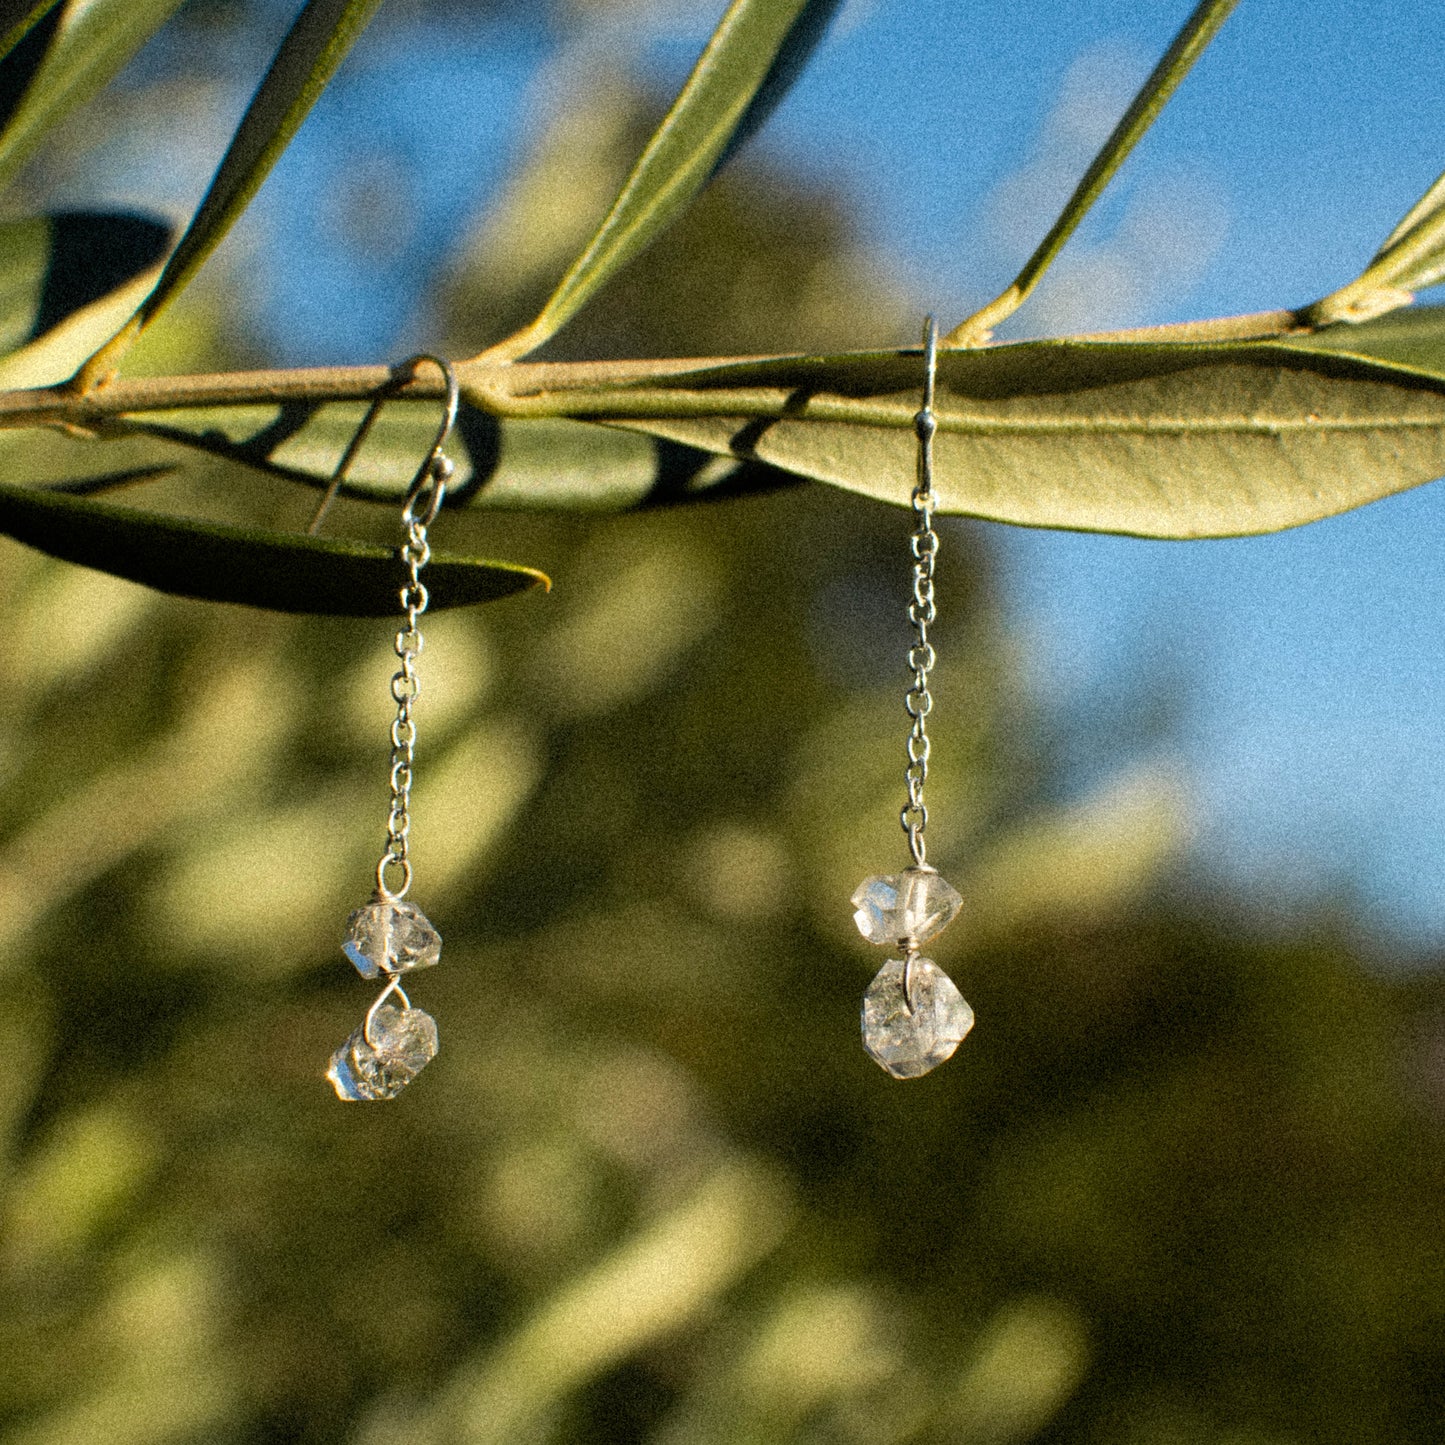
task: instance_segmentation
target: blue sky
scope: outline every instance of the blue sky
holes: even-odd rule
[[[1193,781],[1204,848],[1216,866],[1264,899],[1347,881],[1384,926],[1417,945],[1445,944],[1445,602],[1437,582],[1445,543],[1445,493],[1431,487],[1273,539],[1181,544],[992,529],[1004,557],[1009,617],[1026,641],[1044,706],[1066,713],[1153,671],[1183,690],[1177,763]],[[1017,333],[1108,326],[1303,304],[1347,280],[1445,165],[1445,5],[1244,0],[1058,265],[1074,288],[1044,288]],[[888,258],[920,309],[959,318],[1010,277],[1190,5],[1133,0],[847,0],[816,61],[755,144],[851,197],[867,240]],[[523,151],[549,39],[533,30],[365,37],[258,199],[249,235],[265,237],[265,265],[243,262],[256,309],[285,358],[297,364],[395,355],[424,340],[418,255],[443,259]],[[330,240],[315,199],[338,166],[366,161],[379,112],[400,142],[412,235],[390,260],[346,254]],[[722,5],[672,0],[607,12],[619,50],[599,39],[591,58],[599,72],[626,64],[660,90],[676,88]],[[96,173],[71,199],[193,203],[249,90],[233,87],[231,115],[212,104],[191,155],[147,176],[137,155]],[[124,193],[96,195],[96,174],[109,175]],[[277,38],[293,7],[277,5]]]
[[[1187,168],[1201,171],[1229,195],[1232,223],[1224,245],[1179,314],[1252,309],[1310,298],[1346,277],[1445,165],[1439,58],[1445,45],[1445,7],[1413,0],[1383,5],[1243,0],[1116,183],[1124,190],[1152,170]],[[997,289],[1009,279],[1000,263],[987,274],[964,274],[977,250],[970,237],[982,195],[1027,159],[1071,64],[1096,47],[1133,57],[1140,76],[1159,55],[1190,8],[1188,3],[1048,3],[1044,1],[852,0],[841,17],[836,38],[792,96],[769,134],[786,153],[856,180],[878,231],[936,275],[939,292],[962,286]]]

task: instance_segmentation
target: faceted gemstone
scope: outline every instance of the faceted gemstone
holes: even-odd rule
[[[862,1032],[864,1047],[872,1058],[892,1076],[903,1079],[921,1076],[950,1057],[974,1024],[974,1013],[951,979],[930,959],[915,956],[911,970],[911,1013],[903,995],[904,962],[890,959],[876,975],[865,994],[862,1009]]]
[[[862,935],[870,942],[886,945],[896,945],[907,939],[918,945],[937,935],[960,911],[963,901],[959,893],[933,869],[910,867],[899,875],[870,877],[859,886],[851,900],[855,908],[854,920]]]
[[[367,1040],[365,1027],[358,1028],[333,1055],[326,1076],[332,1083],[339,1098],[349,1101],[394,1099],[438,1052],[438,1033],[434,1019],[423,1010],[385,1004],[376,1010],[372,1020],[371,1043]]]
[[[364,978],[375,978],[380,972],[397,973],[438,964],[442,941],[440,935],[418,907],[406,901],[377,899],[354,911],[347,921],[343,950]]]

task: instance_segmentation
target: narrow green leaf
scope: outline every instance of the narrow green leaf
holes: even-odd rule
[[[1317,332],[1284,338],[1278,343],[1301,351],[1343,353],[1388,363],[1445,379],[1445,306],[1424,306],[1418,305],[1381,315],[1364,323],[1335,325]]]
[[[8,55],[33,27],[57,4],[59,0],[0,0],[0,60]]]
[[[448,450],[458,467],[449,491],[449,505],[552,510],[626,510],[729,497],[773,488],[789,480],[777,472],[704,451],[565,418],[499,419],[464,403]],[[312,486],[325,486],[365,411],[363,403],[196,409],[133,415],[116,428],[177,443]],[[382,411],[350,470],[344,495],[396,505],[435,433],[435,406],[394,403]]]
[[[1400,222],[1359,277],[1301,312],[1301,317],[1310,323],[1322,327],[1341,321],[1361,323],[1411,303],[1414,292],[1445,280],[1445,175],[1440,176]]]
[[[986,307],[964,321],[944,338],[944,345],[954,347],[983,345],[996,327],[1021,306],[1139,140],[1151,126],[1184,77],[1215,36],[1239,0],[1201,0],[1090,165],[1057,220],[1009,288]]]
[[[737,144],[752,132],[781,98],[821,36],[840,0],[733,0],[680,93],[649,142],[603,222],[531,325],[487,353],[493,357],[526,355],[558,331],[610,277],[661,234],[690,203]]]
[[[127,328],[87,364],[85,382],[103,377],[142,328],[190,281],[248,204],[379,4],[379,0],[308,0],[278,51],[267,74],[249,106],[206,195],[152,291]]]
[[[0,186],[6,185],[50,128],[77,105],[102,87],[177,8],[181,0],[69,0],[43,14],[22,4],[0,14],[6,37],[18,40],[0,62]]]
[[[290,612],[359,616],[388,616],[399,612],[398,593],[406,577],[396,549],[354,541],[247,529],[152,513],[56,492],[0,484],[0,532],[57,558],[93,568],[176,595]],[[493,600],[549,583],[544,574],[520,565],[452,555],[435,551],[424,577],[435,609]]]
[[[1377,260],[1391,251],[1423,222],[1438,214],[1445,205],[1445,174],[1441,174],[1402,219],[1386,239],[1376,257]]]
[[[171,240],[171,227],[160,219],[124,213],[66,212],[0,224],[0,390],[56,384],[72,375],[78,365],[121,325],[153,283]]]

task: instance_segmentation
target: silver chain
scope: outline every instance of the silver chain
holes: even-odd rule
[[[386,827],[386,844],[376,869],[377,894],[391,901],[405,897],[412,882],[412,869],[409,855],[410,809],[417,730],[413,710],[421,688],[415,665],[425,645],[419,622],[431,599],[420,575],[432,556],[427,533],[440,508],[455,464],[440,450],[454,420],[457,407],[457,384],[451,365],[432,357],[414,357],[402,365],[413,370],[422,360],[433,360],[443,369],[448,385],[447,411],[438,437],[412,484],[401,515],[407,538],[399,553],[407,569],[407,581],[398,594],[407,622],[395,635],[394,648],[401,664],[391,681],[391,693],[398,710],[391,727],[390,807]],[[390,888],[385,880],[389,869],[400,870],[400,887]]]
[[[414,666],[425,644],[419,626],[419,618],[428,606],[429,594],[419,575],[431,556],[425,527],[415,520],[407,526],[408,539],[400,553],[409,570],[409,581],[399,594],[407,616],[406,626],[395,635],[394,648],[402,664],[391,680],[391,694],[397,705],[397,715],[391,726],[390,812],[388,817],[386,846],[377,870],[377,889],[398,898],[405,896],[412,881],[409,855],[410,801],[417,730],[412,708],[420,693],[420,683]],[[399,889],[388,890],[384,874],[392,866],[401,869],[402,881]]]
[[[913,591],[908,613],[916,635],[907,655],[913,677],[905,696],[905,708],[912,722],[906,741],[906,771],[907,801],[899,814],[915,866],[926,866],[925,831],[928,815],[922,792],[927,778],[930,745],[925,722],[933,707],[928,678],[937,658],[928,633],[936,618],[934,575],[939,539],[933,526],[932,447],[936,424],[933,405],[936,364],[936,328],[931,316],[925,326],[926,371],[923,404],[913,422],[919,443],[917,481],[911,499],[915,522],[911,540],[913,566]]]

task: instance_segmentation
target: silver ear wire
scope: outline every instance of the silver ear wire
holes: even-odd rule
[[[933,408],[937,366],[937,333],[934,316],[926,317],[923,333],[923,343],[925,366],[922,406],[914,418],[914,428],[919,444],[917,459],[917,480],[912,504],[917,511],[921,498],[932,506],[933,454],[933,441],[937,424]]]
[[[452,364],[437,356],[423,353],[415,355],[398,364],[386,386],[373,397],[361,422],[340,458],[307,528],[308,535],[316,535],[336,498],[354,460],[385,403],[391,399],[394,388],[413,378],[420,363],[430,361],[442,371],[447,391],[444,411],[436,437],[407,490],[403,516],[404,524],[409,525],[416,515],[415,500],[431,480],[447,483],[454,469],[450,460],[443,455],[442,449],[454,426],[459,408],[459,382]],[[441,491],[427,493],[427,505],[422,513],[423,525],[430,526],[442,503]]]
[[[409,526],[418,519],[424,527],[430,525],[442,505],[446,485],[454,471],[453,462],[443,454],[443,447],[455,424],[459,406],[459,382],[454,368],[450,362],[432,355],[420,354],[401,364],[411,368],[413,374],[418,363],[429,360],[441,369],[447,389],[444,412],[433,445],[420,466],[408,490],[402,516],[404,525]],[[418,510],[418,506],[424,499],[426,504]]]
[[[919,417],[928,416],[931,423],[933,411],[937,368],[937,330],[934,316],[930,314],[925,319],[923,331],[923,345],[925,360],[925,371],[923,401]]]

